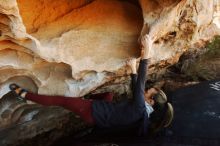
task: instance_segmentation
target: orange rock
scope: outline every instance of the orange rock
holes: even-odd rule
[[[152,64],[161,64],[164,69],[169,64],[175,64],[184,51],[189,51],[189,48],[197,48],[203,46],[216,35],[220,34],[219,29],[219,4],[214,0],[205,1],[195,0],[139,0],[139,7],[136,0],[79,0],[75,1],[65,0],[54,1],[50,0],[11,0],[9,1],[0,1],[0,52],[1,58],[0,69],[0,73],[6,68],[9,75],[6,77],[0,74],[0,77],[6,86],[8,80],[13,76],[22,75],[30,77],[37,85],[39,89],[39,93],[64,95],[69,96],[73,95],[78,96],[83,95],[100,86],[118,75],[122,76],[126,74],[125,60],[130,57],[139,57],[140,52],[138,42],[138,38],[148,33],[157,39],[153,45],[152,58]],[[150,73],[155,72],[155,70],[150,70]],[[115,74],[108,75],[109,72]]]

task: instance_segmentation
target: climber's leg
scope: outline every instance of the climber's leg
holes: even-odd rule
[[[49,106],[61,106],[69,110],[70,110],[80,116],[83,120],[89,124],[94,124],[94,120],[92,116],[92,104],[93,100],[87,100],[80,98],[65,97],[59,96],[48,96],[35,94],[31,93],[27,93],[25,97],[25,99],[33,101],[38,103],[41,104]]]

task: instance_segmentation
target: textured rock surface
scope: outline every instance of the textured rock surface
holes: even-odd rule
[[[28,104],[19,100],[15,98],[13,92],[10,92],[1,99],[0,104],[1,108],[0,125],[0,146],[13,145],[51,145],[54,141],[62,136],[64,136],[74,132],[79,132],[80,129],[89,128],[78,118],[76,118],[74,114],[62,108],[58,107],[46,107],[35,104]],[[32,138],[35,137],[35,139]]]
[[[219,11],[218,1],[214,0],[209,1],[187,0],[171,0],[167,1],[161,0],[153,1],[147,0],[139,1],[142,8],[144,19],[144,25],[142,29],[142,17],[140,8],[133,2],[113,0],[109,1],[100,0],[92,1],[85,0],[73,1],[62,0],[58,2],[54,2],[49,0],[42,0],[38,1],[30,0],[8,0],[0,3],[1,7],[1,43],[1,62],[1,84],[5,85],[8,84],[9,79],[15,76],[26,76],[32,80],[36,85],[38,89],[38,93],[47,94],[56,94],[70,96],[81,96],[86,94],[120,74],[121,75],[125,74],[125,60],[130,57],[138,57],[139,51],[137,41],[138,37],[146,34],[148,29],[150,35],[155,38],[154,49],[152,52],[152,64],[159,63],[164,66],[176,63],[183,52],[188,51],[193,48],[199,48],[219,33],[218,24],[218,17]],[[117,73],[110,76],[110,78],[108,72]],[[156,71],[152,68],[151,73]],[[1,90],[2,94],[6,92]]]
[[[59,94],[69,96],[80,96],[85,94],[108,81],[105,77],[107,72],[116,72],[125,65],[124,61],[130,57],[138,57],[139,51],[137,41],[142,25],[142,19],[141,10],[135,5],[129,2],[112,0],[108,1],[101,0],[93,1],[84,0],[74,1],[63,0],[58,2],[41,0],[42,1],[31,1],[27,0],[21,1],[9,0],[0,3],[2,16],[5,20],[2,20],[1,35],[2,53],[7,55],[1,63],[1,67],[6,67],[13,70],[17,73],[30,77],[37,85],[39,89],[38,93]],[[48,79],[48,73],[52,78],[56,78],[56,70],[53,66],[54,64],[62,62],[60,70],[64,70],[59,76],[58,80]],[[55,63],[51,65],[52,69],[44,69],[46,64]],[[34,70],[36,63],[38,68],[37,74]],[[82,80],[86,80],[86,85],[82,85]],[[54,90],[44,90],[45,87],[53,89]],[[71,80],[72,79],[82,79],[81,81]],[[70,78],[69,82],[64,80]],[[60,87],[56,89],[57,85],[58,83]],[[8,77],[7,78],[15,76],[15,74]],[[8,79],[4,78],[5,82]]]
[[[8,91],[8,83],[15,82],[33,92],[43,94],[72,96],[82,96],[107,83],[107,89],[105,87],[99,90],[110,90],[116,91],[120,94],[125,91],[129,91],[128,78],[124,76],[130,72],[126,70],[125,60],[130,57],[139,57],[139,51],[138,38],[148,33],[156,40],[153,45],[152,58],[149,74],[158,74],[162,72],[160,70],[178,62],[180,56],[186,52],[191,52],[202,47],[216,35],[220,35],[220,0],[141,0],[137,1],[133,0],[79,0],[75,1],[63,0],[56,1],[50,0],[5,0],[0,2],[0,97]],[[6,109],[9,108],[11,112],[16,110],[23,105],[9,106],[12,102],[9,100],[8,104],[4,104],[0,108],[0,113],[1,117],[0,126],[2,128],[18,123],[19,120],[12,120],[14,115],[16,119],[25,119],[26,115],[21,115],[13,114],[12,118],[8,118],[2,119],[6,110],[6,115],[10,116]],[[45,113],[56,118],[56,112]],[[39,130],[31,136],[33,137],[41,133]],[[62,109],[59,114],[66,114]],[[53,127],[47,127],[48,131],[53,129]],[[33,109],[27,112],[37,112]],[[219,66],[218,59],[215,64]],[[36,127],[41,121],[37,124],[33,123]]]
[[[185,58],[191,58],[187,60],[181,59],[182,61],[181,71],[186,75],[190,77],[195,80],[210,80],[219,79],[220,77],[220,37],[216,37],[204,50],[204,52],[200,55],[199,55],[195,53],[191,53],[183,56]]]
[[[219,34],[219,29],[217,25],[213,22],[214,14],[219,11],[217,6],[219,1],[215,1],[213,0],[209,1],[201,0],[203,1],[195,0],[185,0],[179,1],[175,0],[171,0],[166,3],[162,0],[158,0],[157,4],[150,2],[140,0],[143,9],[145,21],[145,25],[143,31],[145,31],[148,26],[150,30],[149,34],[156,39],[153,47],[155,51],[152,51],[152,58],[153,62],[157,62],[162,60],[166,60],[172,64],[178,61],[179,56],[184,52],[194,48],[199,48],[203,46],[207,41],[211,40],[214,36]],[[153,11],[151,7],[155,7]],[[146,32],[141,32],[144,34]]]

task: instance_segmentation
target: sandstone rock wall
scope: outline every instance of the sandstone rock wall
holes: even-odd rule
[[[20,1],[10,0],[0,2],[2,18],[1,37],[1,53],[4,58],[1,58],[1,68],[4,70],[0,73],[2,78],[1,83],[7,82],[11,77],[18,76],[27,76],[33,80],[39,88],[38,92],[44,94],[56,94],[70,96],[81,96],[110,80],[106,78],[106,72],[116,72],[125,65],[124,61],[130,57],[138,57],[139,50],[137,40],[142,27],[142,19],[141,10],[135,5],[129,2],[113,0],[109,1],[102,0],[92,1],[85,0],[73,1],[63,0],[58,2],[47,0],[34,1],[24,0]]]
[[[8,90],[8,84],[14,82],[35,93],[53,95],[63,95],[73,97],[82,96],[111,81],[116,80],[108,84],[120,83],[125,84],[121,80],[127,80],[126,75],[130,73],[125,64],[126,59],[133,57],[139,58],[140,51],[138,43],[138,39],[148,33],[156,40],[153,45],[152,56],[149,74],[158,74],[160,69],[178,62],[180,56],[185,52],[189,52],[203,46],[215,36],[220,34],[220,0],[116,0],[56,0],[2,0],[0,3],[0,99]],[[36,109],[28,110],[18,104],[7,99],[1,102],[0,111],[0,128],[4,128],[14,124],[18,124],[20,120],[29,118],[30,122],[34,116],[28,116],[32,113],[36,113]],[[128,86],[113,85],[109,88],[114,91],[120,87],[124,90],[128,91]],[[56,112],[46,113],[52,117],[57,117]],[[48,132],[57,125],[50,127],[46,125]],[[38,131],[31,136],[32,138],[43,131]],[[60,114],[67,114],[61,110]],[[20,139],[25,139],[25,135],[23,135]],[[33,107],[36,105],[28,105],[28,107]],[[20,111],[20,115],[14,114]],[[40,121],[34,127],[44,121]],[[17,139],[13,137],[14,143]],[[9,136],[8,141],[12,142]],[[27,130],[23,132],[32,132]]]
[[[154,3],[152,5],[155,9],[151,11],[150,6],[145,6],[150,3],[140,0],[142,6],[145,19],[145,25],[143,31],[146,31],[147,26],[149,29],[149,34],[153,37],[155,37],[154,50],[152,53],[153,62],[157,62],[162,60],[166,60],[171,64],[178,61],[179,57],[182,53],[186,51],[190,51],[190,49],[200,48],[209,41],[215,36],[219,34],[219,28],[214,22],[214,14],[219,11],[218,6],[220,1],[216,1],[212,0],[210,1],[200,0],[202,1],[196,0],[168,1],[166,4],[161,0],[161,6],[160,4],[160,0],[157,1],[158,4],[156,8]],[[144,34],[147,32],[141,32]]]

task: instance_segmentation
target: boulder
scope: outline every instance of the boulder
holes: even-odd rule
[[[212,1],[186,0],[179,1],[177,0],[169,0],[166,2],[163,0],[150,1],[140,0],[141,5],[143,10],[144,22],[144,26],[142,31],[142,35],[144,35],[148,32],[151,37],[154,38],[155,42],[153,46],[152,57],[152,62],[153,64],[158,62],[165,61],[168,63],[173,64],[177,62],[179,58],[184,52],[191,51],[194,49],[202,48],[208,42],[213,39],[213,37],[219,34],[219,28],[216,24],[214,14],[219,13],[219,1],[210,0]]]
[[[5,29],[1,28],[1,44],[4,44],[1,49],[2,54],[5,54],[4,60],[1,64],[1,67],[6,67],[17,72],[21,69],[23,73],[17,73],[30,77],[37,85],[39,90],[38,93],[55,95],[56,94],[70,96],[82,96],[108,81],[105,77],[110,77],[105,73],[116,73],[120,69],[125,67],[125,60],[130,57],[138,57],[139,51],[137,40],[142,27],[142,17],[140,8],[130,2],[113,0],[109,1],[102,0],[92,1],[85,0],[75,1],[64,0],[57,2],[49,0],[31,1],[27,0],[21,1],[10,0],[5,2],[0,3],[1,7],[1,12],[5,20],[0,24],[4,24]],[[64,67],[63,71],[58,77],[63,81],[54,80],[50,80],[47,75],[50,69],[42,69],[50,63],[54,65],[59,64]],[[37,63],[38,73],[35,73],[34,68]],[[15,76],[15,74],[3,79],[6,81],[11,77]],[[59,92],[55,89],[59,83]],[[45,87],[53,89],[49,92]],[[13,60],[9,57],[14,53]],[[56,74],[59,69],[52,71]],[[29,76],[24,72],[30,72]],[[70,81],[64,81],[69,77]],[[88,84],[84,86],[82,82]],[[43,82],[40,78],[44,77]],[[28,67],[24,65],[28,63]]]
[[[5,0],[0,2],[0,98],[9,91],[8,86],[10,83],[14,82],[34,93],[50,95],[58,95],[72,97],[81,97],[97,89],[102,92],[107,91],[114,91],[121,95],[121,94],[129,92],[129,76],[130,71],[125,62],[130,57],[140,58],[140,47],[138,43],[140,38],[148,34],[154,39],[153,50],[150,52],[152,57],[149,67],[149,79],[152,79],[154,75],[163,74],[163,70],[179,61],[180,56],[185,53],[195,52],[196,53],[200,52],[204,46],[216,36],[220,34],[220,0],[116,0],[78,0],[76,1],[64,0],[55,1],[51,0]],[[22,109],[23,103],[16,104],[8,111],[6,110],[13,102],[7,98],[0,108],[0,127],[4,129],[13,125],[17,125],[19,120],[13,120],[13,115],[17,119],[23,115],[14,114],[18,107]],[[68,116],[69,112],[52,108],[47,111],[44,107],[40,107],[49,117],[57,119],[57,122],[65,123],[56,116],[63,115],[65,121],[69,119]],[[16,139],[13,135],[8,134],[8,141],[14,142],[32,138],[46,132],[40,130],[31,135],[21,137]],[[56,123],[50,127],[48,123],[40,124],[43,123],[39,115],[38,122],[33,121],[33,127],[43,127],[50,131],[57,127]],[[30,107],[35,108],[34,103],[24,104]],[[30,109],[26,113],[35,113],[36,109]],[[30,121],[26,126],[32,125],[32,120],[34,116],[31,116]],[[215,61],[215,65],[219,65],[219,59]],[[31,133],[31,130],[27,128],[27,133]],[[6,114],[8,118],[3,119]],[[7,130],[7,133],[13,132]]]
[[[31,0],[9,0],[0,3],[1,7],[0,11],[1,15],[0,29],[1,31],[0,43],[1,59],[0,70],[2,79],[0,83],[6,83],[11,78],[15,76],[26,76],[32,79],[38,87],[38,93],[43,94],[73,96],[82,96],[112,80],[119,76],[125,76],[128,72],[125,63],[126,59],[133,57],[139,57],[140,50],[138,43],[138,38],[143,36],[148,33],[155,41],[153,45],[150,73],[154,73],[161,69],[178,62],[180,56],[185,52],[200,48],[219,34],[219,5],[218,1],[181,0],[157,0],[153,1],[147,0],[139,0],[140,8],[136,1],[114,0],[107,1],[103,0],[85,0],[73,1],[63,0],[56,2],[49,0],[41,0],[37,1]],[[158,64],[159,68],[155,68],[155,64]]]

